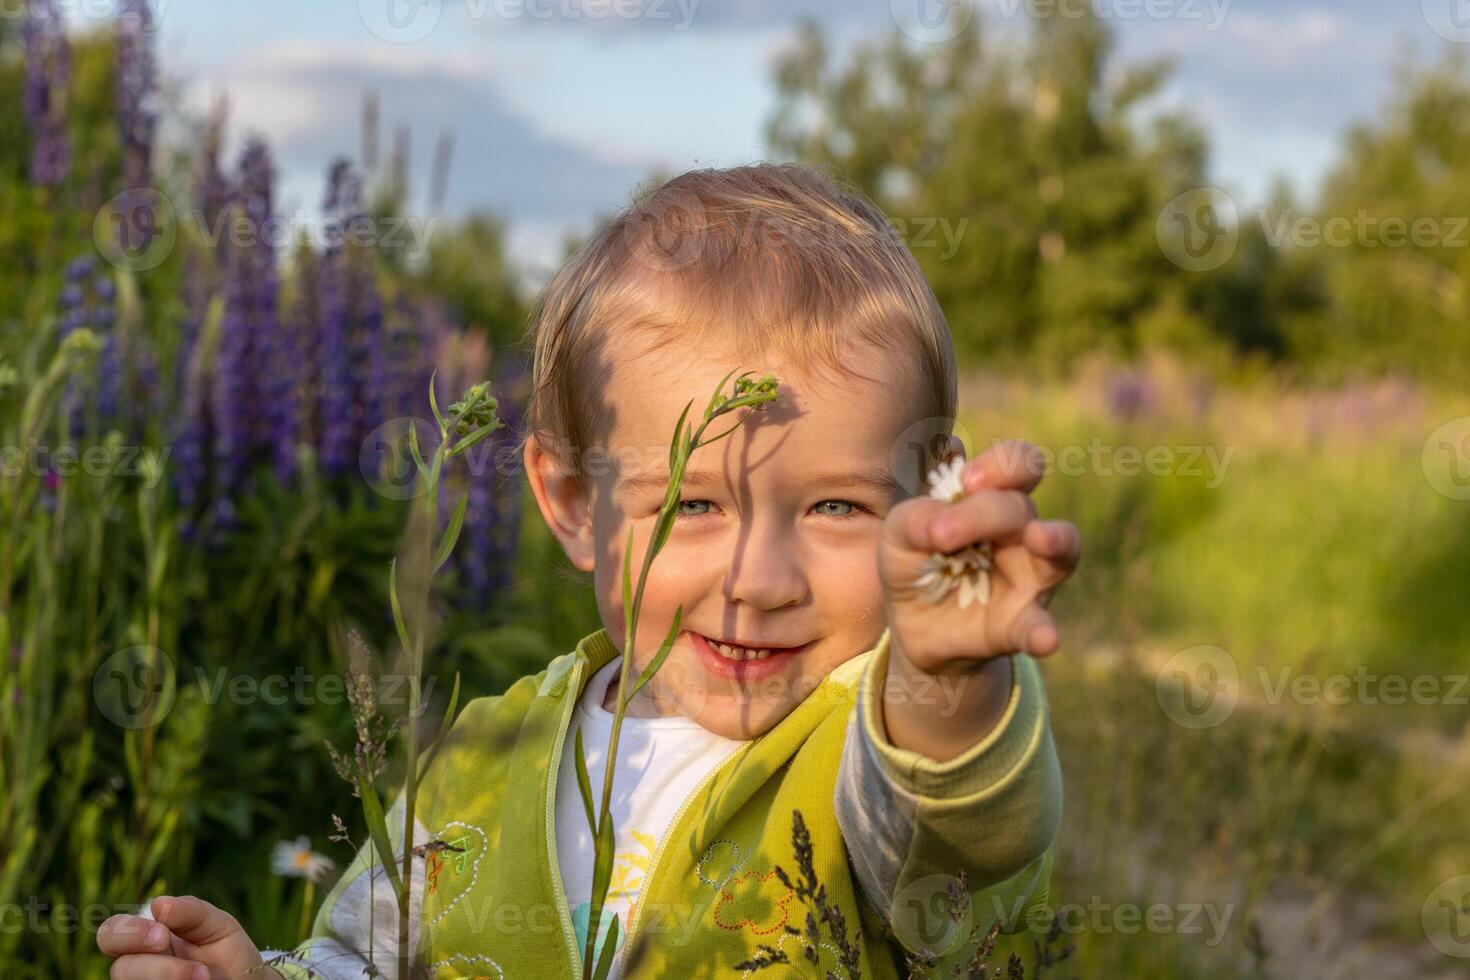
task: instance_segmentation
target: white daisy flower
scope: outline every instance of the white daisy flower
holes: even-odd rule
[[[950,554],[934,553],[923,561],[919,578],[915,582],[925,600],[932,604],[941,603],[954,589],[959,589],[959,604],[962,609],[972,604],[987,605],[990,597],[990,571],[993,566],[993,547],[988,541],[977,544],[969,544]],[[939,463],[927,476],[930,498],[954,503],[965,496],[962,475],[966,460],[957,456]]]
[[[953,503],[965,496],[962,477],[965,461],[962,457],[956,456],[948,460],[941,461],[926,478],[930,488],[928,494],[931,498]]]
[[[280,841],[275,846],[272,857],[272,873],[283,876],[305,878],[315,883],[320,883],[335,866],[331,859],[310,849],[309,837],[301,836],[294,841]]]

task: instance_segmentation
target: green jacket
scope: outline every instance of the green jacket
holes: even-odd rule
[[[813,693],[770,731],[737,747],[684,803],[651,861],[619,955],[623,976],[729,977],[764,944],[782,950],[794,965],[759,971],[770,976],[814,975],[805,958],[806,938],[785,933],[785,925],[804,930],[807,908],[773,871],[779,865],[800,884],[792,837],[794,811],[800,811],[810,836],[813,865],[829,901],[846,913],[849,938],[856,928],[862,977],[903,977],[906,951],[949,949],[945,964],[965,955],[972,925],[981,935],[997,918],[1016,929],[1046,900],[1053,840],[1060,820],[1061,782],[1040,674],[1032,657],[1017,656],[1010,701],[1002,719],[986,739],[944,764],[887,743],[877,697],[887,676],[888,630],[875,647],[835,669]],[[428,893],[411,935],[429,977],[566,978],[580,976],[581,959],[555,856],[554,792],[572,710],[589,676],[619,654],[604,628],[498,697],[478,698],[465,706],[419,791],[414,837],[416,846],[442,840],[449,849],[424,849],[414,868],[413,904]],[[309,943],[275,966],[286,977],[363,977],[367,951],[383,977],[396,977],[396,914],[390,887],[365,847],[326,896]],[[973,896],[968,917],[957,926],[947,914],[947,885],[963,869]],[[835,946],[825,928],[818,944],[823,971],[836,968]],[[389,817],[395,849],[401,853],[402,806]],[[946,691],[938,682],[928,695],[942,711]]]

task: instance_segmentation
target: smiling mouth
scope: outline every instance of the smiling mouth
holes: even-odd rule
[[[802,654],[811,649],[816,640],[792,647],[749,647],[733,645],[692,631],[688,632],[699,660],[709,675],[737,684],[760,681],[786,673]]]
[[[767,660],[774,656],[796,653],[806,648],[810,644],[803,644],[796,646],[756,646],[724,642],[701,634],[694,634],[700,637],[711,650],[722,658],[733,663]]]

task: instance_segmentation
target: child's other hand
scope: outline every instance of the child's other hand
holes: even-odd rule
[[[891,656],[926,674],[965,673],[980,667],[988,660],[1018,651],[1042,657],[1055,651],[1061,642],[1057,627],[1046,607],[1052,591],[1074,571],[1082,552],[1078,529],[1068,521],[1040,521],[1031,494],[1042,478],[1042,458],[1035,446],[1021,440],[997,445],[966,464],[962,474],[965,498],[949,503],[925,496],[907,499],[887,514],[878,558],[891,634]],[[957,592],[932,605],[915,585],[927,557],[986,541],[994,547],[989,602],[960,608]],[[963,446],[952,436],[952,447],[962,456]]]
[[[102,953],[115,958],[109,973],[111,980],[240,980],[277,977],[275,970],[250,970],[261,965],[263,959],[253,941],[231,915],[202,900],[191,896],[162,896],[154,899],[150,907],[154,920],[119,913],[106,920],[100,928],[96,940]]]

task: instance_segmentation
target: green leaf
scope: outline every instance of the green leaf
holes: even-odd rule
[[[735,369],[733,369],[722,378],[714,390],[706,409],[704,417],[708,420],[715,412],[720,399],[724,392],[730,377],[735,373]],[[747,371],[740,376],[742,377],[751,372]]]
[[[428,474],[427,468],[422,456],[418,438],[417,427],[410,423],[407,427],[410,448],[415,466],[420,475],[427,478]]]
[[[404,619],[396,585],[396,557],[390,561],[390,579],[389,583],[390,603],[397,634],[403,650],[407,652],[412,650],[406,623]]]
[[[673,643],[680,630],[682,614],[682,604],[676,608],[675,616],[669,632],[654,659],[640,674],[629,696],[629,700],[650,681],[671,651]]]
[[[435,390],[435,382],[437,375],[437,368],[431,375],[429,383],[429,401],[432,413],[441,432],[447,431],[448,426],[437,404],[437,398]]]
[[[434,568],[436,572],[445,564],[451,555],[460,534],[467,507],[468,494],[461,496],[445,532],[435,559]]]
[[[504,424],[499,419],[456,441],[448,454],[452,456],[457,456],[482,441],[492,433],[504,427]]]
[[[436,757],[452,725],[460,694],[460,674],[456,672],[450,698],[441,725],[428,750],[422,766],[419,770],[416,779],[416,785],[421,783],[430,766]]]
[[[357,783],[368,830],[396,896],[402,899],[403,891],[395,857],[387,829],[386,820],[380,798],[371,780],[359,773]]]
[[[631,637],[633,630],[633,603],[631,577],[631,572],[633,537],[633,530],[630,525],[623,560],[622,591],[622,597],[625,627],[625,636]]]
[[[582,729],[578,727],[575,737],[575,761],[577,781],[582,798],[590,832],[595,839],[597,833],[597,823],[594,811],[593,797],[588,770],[586,763]]]
[[[610,921],[607,936],[600,951],[596,970],[594,974],[594,980],[605,980],[615,959],[619,935],[619,920],[615,914]]]
[[[669,466],[672,473],[681,448],[685,439],[685,421],[694,401],[690,400],[686,405],[676,425],[670,445]]]

